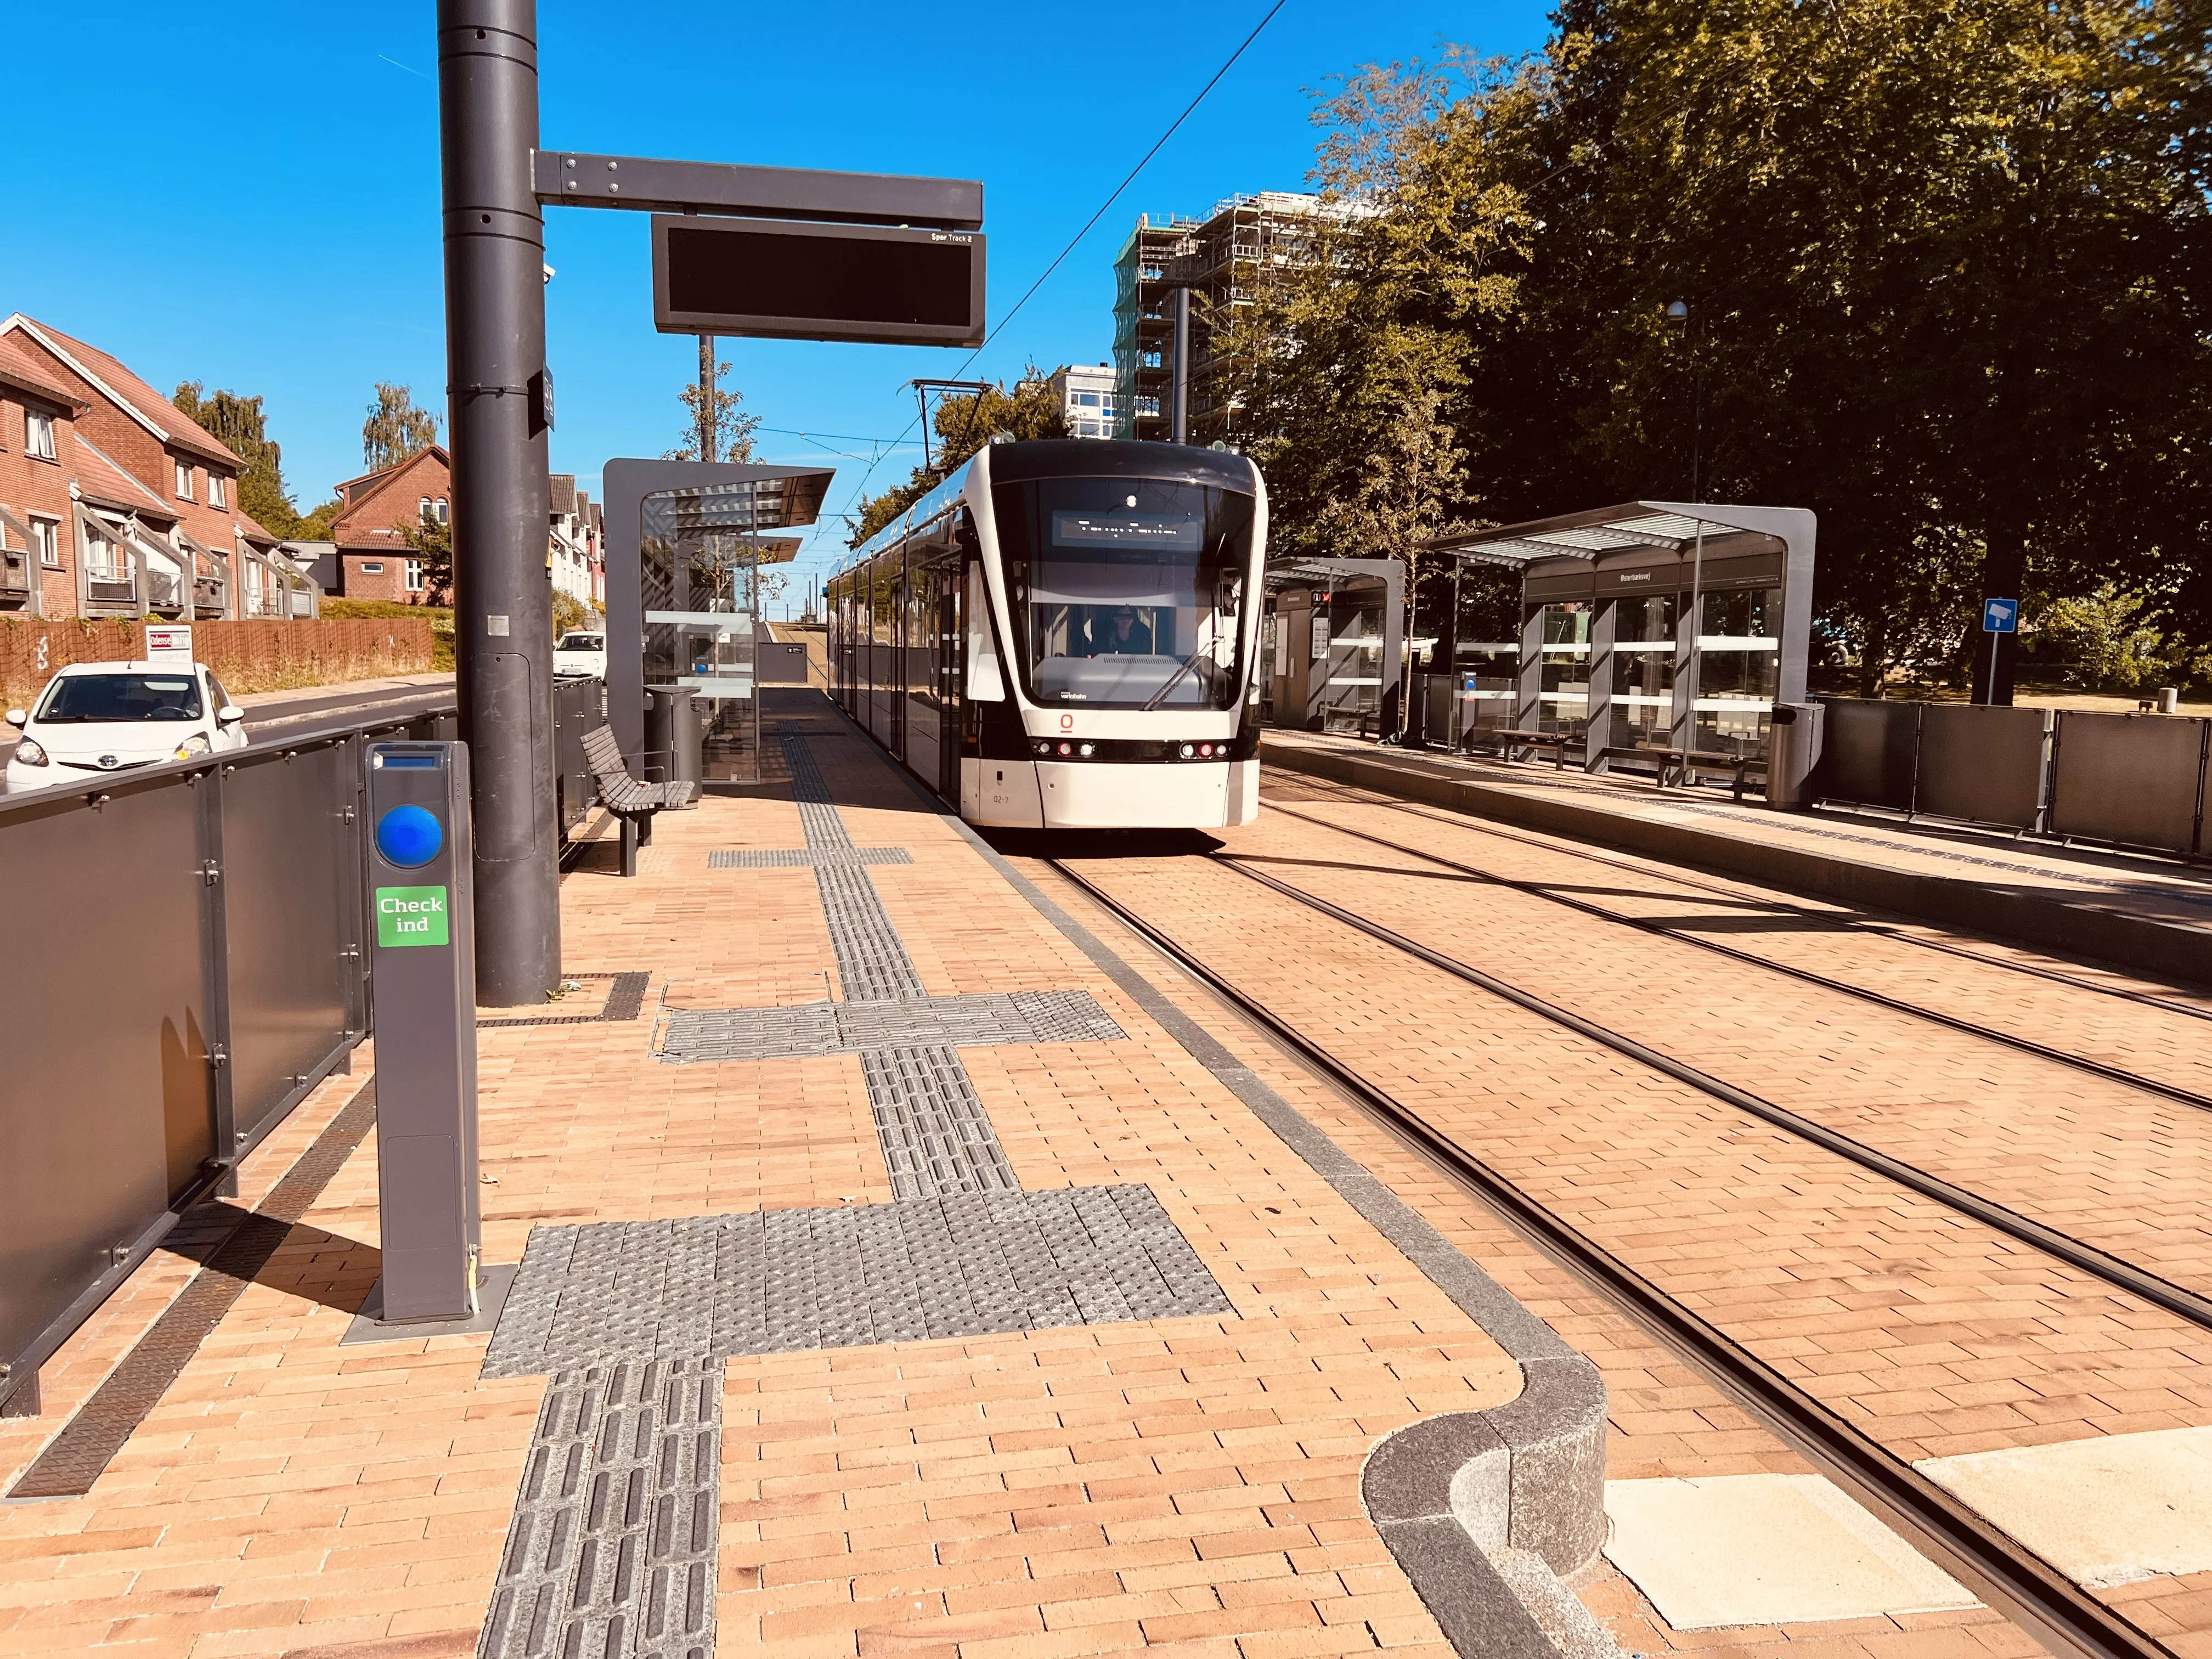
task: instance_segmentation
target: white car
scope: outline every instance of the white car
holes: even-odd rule
[[[10,708],[4,718],[22,734],[4,769],[9,794],[76,784],[150,764],[245,747],[246,710],[234,705],[206,665],[172,667],[145,662],[118,661],[72,664],[59,670],[38,699],[33,712]]]
[[[607,663],[605,632],[569,630],[562,635],[555,646],[554,672],[556,678],[581,677],[605,680]]]

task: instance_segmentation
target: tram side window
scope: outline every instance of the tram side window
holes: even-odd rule
[[[1175,482],[1121,478],[1072,478],[1004,484],[994,491],[1024,690],[1032,700],[1046,705],[1225,708],[1235,705],[1243,681],[1242,619],[1254,517],[1252,498],[1235,491]]]

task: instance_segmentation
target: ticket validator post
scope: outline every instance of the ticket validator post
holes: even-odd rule
[[[467,1318],[476,1314],[480,1233],[477,1188],[476,997],[471,878],[472,862],[468,753],[460,742],[372,743],[366,756],[380,1195],[382,1224],[382,1323]]]

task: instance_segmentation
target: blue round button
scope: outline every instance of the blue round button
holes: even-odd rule
[[[375,834],[377,847],[386,860],[398,867],[411,868],[425,865],[436,856],[443,844],[443,828],[437,817],[423,806],[410,804],[396,806],[385,812],[378,821]]]

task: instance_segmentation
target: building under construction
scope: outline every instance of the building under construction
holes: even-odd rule
[[[1142,215],[1116,258],[1115,357],[1116,436],[1152,440],[1166,439],[1172,356],[1172,292],[1181,286],[1193,289],[1189,441],[1200,444],[1237,438],[1236,410],[1213,337],[1237,307],[1251,303],[1261,271],[1267,266],[1303,258],[1311,246],[1317,216],[1331,211],[1316,195],[1263,192],[1231,198],[1216,205],[1203,220],[1172,216],[1161,222]]]

